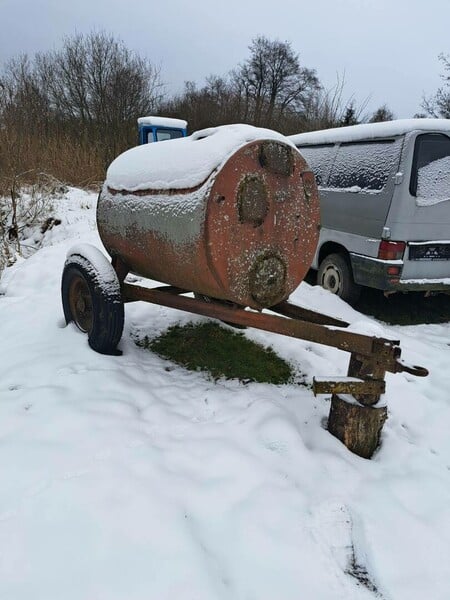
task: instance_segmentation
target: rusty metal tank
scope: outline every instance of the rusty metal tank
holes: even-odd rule
[[[287,298],[304,278],[311,264],[318,240],[319,220],[318,193],[313,174],[296,148],[283,136],[271,131],[243,125],[219,127],[199,132],[187,138],[150,144],[129,150],[112,163],[98,201],[97,222],[102,242],[112,257],[118,257],[127,270],[145,277],[212,297],[259,309],[272,306]]]

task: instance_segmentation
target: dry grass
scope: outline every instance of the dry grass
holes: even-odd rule
[[[94,187],[104,180],[107,166],[104,149],[98,144],[90,144],[76,139],[66,134],[49,138],[27,136],[22,138],[18,135],[12,135],[8,132],[0,131],[0,195],[9,195],[13,181],[19,177],[22,183],[34,184],[43,173],[51,174],[56,179],[70,185],[81,187]]]

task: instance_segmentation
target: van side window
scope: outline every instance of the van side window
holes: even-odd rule
[[[355,192],[362,191],[380,191],[384,188],[394,164],[398,162],[400,149],[400,145],[393,140],[378,140],[373,142],[351,143],[342,143],[338,150],[327,187]]]
[[[442,200],[446,200],[450,199],[450,138],[444,134],[435,133],[420,135],[416,138],[410,184],[410,194],[422,200],[419,204],[432,203]]]
[[[335,152],[335,148],[334,144],[320,144],[322,145],[308,146],[309,145],[301,146],[296,146],[309,165],[315,176],[317,185],[319,186],[326,185],[328,177],[329,169],[330,169]]]

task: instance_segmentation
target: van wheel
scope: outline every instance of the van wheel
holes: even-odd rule
[[[359,298],[361,290],[360,286],[355,284],[350,264],[344,254],[329,254],[321,263],[318,272],[317,279],[317,283],[329,291],[337,295],[346,302],[351,305],[355,304]]]
[[[120,284],[112,266],[97,248],[87,245],[76,248],[75,252],[69,253],[63,271],[61,287],[63,309],[66,323],[74,322],[79,329],[88,336],[88,343],[92,349],[102,354],[118,355],[117,345],[121,337],[124,323],[124,309],[120,293]]]

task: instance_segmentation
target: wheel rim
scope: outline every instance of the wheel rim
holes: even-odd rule
[[[326,289],[335,294],[339,294],[341,290],[342,286],[342,281],[341,274],[337,268],[333,265],[329,265],[324,272],[322,278],[322,286]]]
[[[83,277],[76,275],[71,281],[69,289],[69,303],[72,316],[75,323],[80,330],[86,333],[91,333],[93,322],[93,316],[92,297],[87,283]]]

